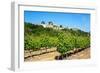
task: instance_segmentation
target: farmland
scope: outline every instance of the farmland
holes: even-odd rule
[[[58,30],[51,28],[45,28],[41,25],[29,23],[25,22],[24,25],[24,56],[25,62],[28,58],[32,58],[33,59],[32,61],[42,60],[46,60],[47,58],[49,61],[52,57],[55,60],[61,60],[65,59],[73,54],[73,55],[77,53],[87,49],[88,48],[90,48],[90,32],[86,32],[79,29],[75,30],[76,29],[65,27],[67,28],[60,29],[56,29]],[[46,58],[44,56],[42,55],[46,55]],[[37,60],[36,58],[37,56]]]

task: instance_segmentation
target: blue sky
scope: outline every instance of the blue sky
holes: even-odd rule
[[[37,23],[37,24],[42,22],[40,21],[45,21],[45,23],[49,23],[47,22],[51,21],[55,24],[62,25],[63,27],[76,28],[80,29],[87,32],[90,32],[90,14],[78,13],[68,13],[54,12],[49,12],[35,11],[24,11],[24,22],[36,23]]]

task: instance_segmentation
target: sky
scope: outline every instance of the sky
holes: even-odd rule
[[[41,23],[41,21],[45,21],[45,23],[49,23],[47,22],[52,21],[53,23],[59,25],[57,26],[62,25],[64,27],[73,28],[77,28],[84,31],[89,32],[90,32],[90,14],[80,13],[69,13],[65,12],[67,13],[61,12],[49,12],[35,11],[24,11],[24,22],[35,23],[33,24],[37,23],[35,24]]]

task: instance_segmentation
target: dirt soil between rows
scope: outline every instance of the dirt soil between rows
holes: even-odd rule
[[[59,52],[55,51],[53,52],[52,52],[40,55],[27,58],[28,59],[24,59],[25,62],[40,61],[48,61],[55,60],[55,56],[59,56],[61,54]],[[66,58],[66,60],[80,59],[89,59],[90,57],[90,48],[89,48],[82,50],[82,51],[72,55]]]
[[[88,49],[85,49],[82,51],[72,55],[67,58],[68,60],[75,59],[89,59],[90,57],[90,48],[86,48]]]

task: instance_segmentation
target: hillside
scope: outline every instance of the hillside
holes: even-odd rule
[[[25,34],[24,39],[24,49],[26,50],[35,51],[43,49],[47,49],[46,50],[53,47],[56,47],[58,52],[62,54],[62,55],[65,54],[71,50],[75,49],[76,47],[76,49],[81,48],[86,48],[90,47],[90,33],[82,31],[78,29],[79,30],[73,30],[73,28],[69,29],[70,28],[66,28],[59,30],[58,30],[51,28],[45,28],[41,25],[36,24],[28,23],[25,22],[24,27],[24,36]]]

